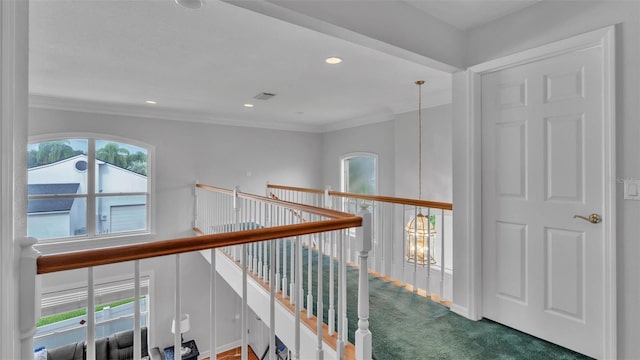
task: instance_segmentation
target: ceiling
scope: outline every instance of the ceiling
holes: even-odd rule
[[[403,0],[415,8],[441,20],[461,30],[468,30],[490,22],[534,4],[542,0],[427,0]]]
[[[449,103],[451,99],[451,74],[422,65],[223,2],[206,0],[205,6],[197,10],[185,9],[168,0],[140,1],[120,0],[32,0],[30,4],[30,53],[29,82],[32,106],[74,109],[205,122],[307,131],[325,131],[391,119],[396,114],[417,109],[417,90],[414,81],[424,78],[423,103],[427,106]],[[478,22],[461,15],[454,16],[447,13],[445,2],[425,3],[408,0],[415,7],[462,29]],[[340,65],[328,65],[323,61],[331,55],[345,59]],[[277,94],[270,100],[253,99],[261,92]],[[462,6],[463,1],[446,1],[454,6]],[[243,107],[247,103],[254,104],[252,108]],[[150,99],[157,104],[146,104]]]

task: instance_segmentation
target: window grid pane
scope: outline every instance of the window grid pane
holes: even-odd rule
[[[103,236],[111,233],[144,232],[149,230],[148,187],[148,149],[116,141],[87,138],[88,139],[62,139],[29,144],[28,149],[29,154],[28,165],[28,235],[40,240],[86,236]]]

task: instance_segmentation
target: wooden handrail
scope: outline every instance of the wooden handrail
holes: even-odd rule
[[[331,190],[327,193],[332,196],[338,196],[348,198],[355,198],[365,200],[370,200],[374,201],[392,203],[408,205],[445,210],[453,210],[453,207],[452,203],[439,202],[406,198],[373,195],[369,195],[334,191]],[[267,184],[268,188],[302,192],[311,193],[324,193],[323,190],[279,185]]]
[[[294,217],[298,218],[301,222],[305,222],[307,221],[300,213],[295,210],[291,209],[288,210],[293,214]],[[276,200],[280,200],[275,194],[271,193],[268,195],[270,195],[269,197]]]
[[[354,215],[333,210],[319,208],[301,204],[272,199],[251,194],[238,192],[238,196],[247,199],[253,199],[280,206],[288,207],[329,218],[324,220],[288,225],[216,234],[206,235],[159,241],[148,243],[66,253],[60,254],[42,255],[37,258],[37,273],[42,274],[142,259],[190,252],[214,248],[237,245],[269,240],[356,227],[360,227],[362,223],[362,218]],[[205,189],[230,194],[234,191],[201,184],[195,186]]]
[[[323,208],[316,207],[299,203],[286,201],[242,192],[237,192],[239,198],[256,200],[267,203],[298,210],[320,216],[332,218],[350,217],[354,215],[345,213],[339,211]],[[227,193],[233,194],[233,191],[219,188],[203,184],[196,184],[196,187],[211,191]]]
[[[39,256],[37,260],[37,273],[42,274],[129,261],[222,247],[309,234],[361,226],[362,218],[353,215],[348,217],[289,225],[217,234],[205,235],[153,242],[148,243],[74,252],[61,254],[45,255]]]
[[[316,189],[309,188],[295,187],[281,185],[267,184],[268,188],[295,191],[310,193],[320,194],[324,194],[324,190]]]

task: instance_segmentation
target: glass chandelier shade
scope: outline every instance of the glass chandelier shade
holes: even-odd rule
[[[415,217],[410,219],[405,229],[406,230],[408,242],[407,243],[406,260],[410,263],[415,263],[420,266],[427,266],[429,263],[434,265],[435,261],[432,255],[433,254],[432,241],[436,234],[435,225],[435,216],[426,216],[420,213]]]

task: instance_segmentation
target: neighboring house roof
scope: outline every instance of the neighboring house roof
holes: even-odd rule
[[[59,211],[70,211],[73,204],[74,198],[62,198],[58,199],[46,199],[28,200],[28,213],[52,212]],[[58,194],[76,194],[80,184],[76,183],[63,183],[59,184],[28,184],[28,194],[31,195]]]
[[[80,160],[87,160],[87,155],[83,154],[79,154],[68,158],[59,160],[55,162],[38,166],[36,166],[28,168],[29,171],[55,166],[64,162],[74,162]],[[101,160],[96,160],[96,164],[100,165],[107,164],[108,164]]]

